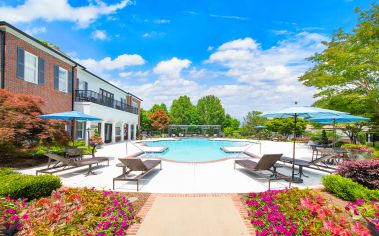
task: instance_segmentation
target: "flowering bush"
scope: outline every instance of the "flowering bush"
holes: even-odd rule
[[[273,190],[260,193],[251,193],[246,196],[246,203],[249,213],[249,218],[251,222],[257,230],[257,235],[366,235],[370,235],[370,233],[364,224],[359,221],[355,222],[348,221],[339,214],[344,210],[335,205],[328,205],[321,195],[316,194],[310,190],[301,190],[294,188],[289,190]]]
[[[356,144],[346,144],[342,146],[342,148],[347,149],[350,153],[351,157],[355,159],[359,158],[359,156],[361,156],[365,158],[371,158],[375,150],[375,149],[370,147],[366,145]]]
[[[349,178],[371,189],[379,189],[379,159],[373,159],[371,160],[364,160],[346,161],[342,163],[338,166],[337,173],[342,176]]]
[[[92,156],[94,156],[95,150],[97,146],[103,144],[102,138],[96,135],[92,135],[91,137],[90,135],[90,141],[89,143],[91,147],[92,145]]]
[[[345,207],[346,210],[349,211],[354,219],[359,219],[363,218],[367,220],[368,224],[372,226],[371,232],[373,236],[374,234],[375,236],[374,232],[379,235],[379,202],[374,200],[372,201],[365,201],[361,199],[356,200],[358,201],[348,203]]]
[[[33,201],[27,204],[24,200],[20,200],[14,201],[10,199],[1,199],[0,206],[0,214],[2,206],[4,209],[4,218],[8,228],[15,224],[21,235],[85,235],[89,236],[94,235],[125,235],[128,228],[133,224],[140,221],[133,208],[131,201],[123,194],[110,191],[98,191],[91,189],[72,189],[63,189],[53,192],[51,197]]]

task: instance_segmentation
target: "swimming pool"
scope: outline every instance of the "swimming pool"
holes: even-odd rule
[[[157,154],[165,159],[172,160],[182,162],[203,162],[219,160],[224,158],[240,156],[238,157],[246,157],[246,155],[237,153],[227,153],[220,149],[222,147],[240,146],[244,146],[249,144],[248,142],[238,141],[216,140],[211,140],[204,138],[188,138],[184,139],[174,140],[150,141],[146,141],[143,143],[147,146],[164,147],[169,147],[162,153]]]

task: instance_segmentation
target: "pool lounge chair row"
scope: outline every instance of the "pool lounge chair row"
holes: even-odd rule
[[[86,159],[66,158],[56,154],[51,153],[47,153],[45,154],[48,158],[48,167],[44,169],[38,170],[36,172],[36,176],[40,173],[48,174],[52,174],[60,172],[85,166],[88,166],[88,171],[86,175],[87,176],[95,173],[91,170],[93,169],[93,165],[97,165],[101,162],[107,162],[108,167],[109,165],[109,158],[105,157],[94,157]]]

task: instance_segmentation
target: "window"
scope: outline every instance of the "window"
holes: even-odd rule
[[[138,108],[138,106],[137,102],[133,101],[132,102],[131,106],[135,108]]]
[[[86,81],[84,81],[80,79],[78,79],[78,90],[87,90],[88,89],[87,86],[88,86]]]
[[[68,72],[67,70],[60,67],[59,68],[59,91],[66,92],[68,91]]]
[[[77,139],[83,139],[84,137],[84,122],[77,122],[77,130],[76,128],[77,132],[76,132],[77,134]]]
[[[25,50],[24,73],[24,80],[33,83],[38,84],[38,57],[26,51]]]
[[[120,136],[121,134],[121,127],[116,127],[115,129],[116,133],[115,131],[116,136]]]

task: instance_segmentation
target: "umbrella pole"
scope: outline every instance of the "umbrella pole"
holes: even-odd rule
[[[332,148],[334,149],[335,148],[336,136],[336,128],[335,130],[336,121],[337,120],[333,119],[333,143]]]
[[[295,177],[295,162],[296,144],[296,131],[297,119],[298,115],[296,114],[295,113],[294,120],[294,124],[293,141],[293,152],[292,169],[292,173],[291,182],[296,183],[303,183],[303,180],[299,177]]]

